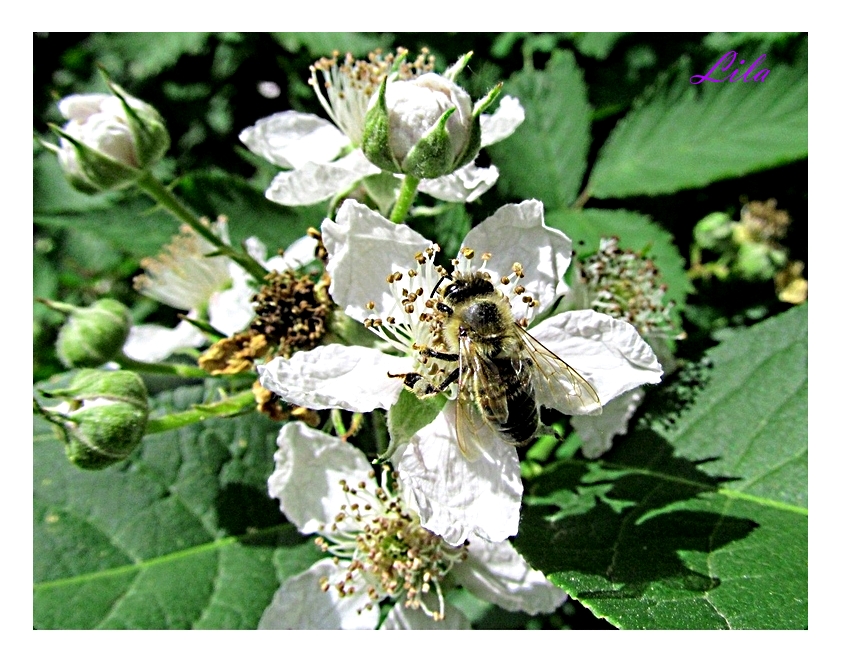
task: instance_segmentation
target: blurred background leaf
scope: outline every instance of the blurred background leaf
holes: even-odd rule
[[[517,97],[525,109],[525,121],[511,137],[488,148],[493,161],[501,173],[498,186],[502,194],[513,199],[541,199],[549,210],[572,204],[577,196],[585,170],[589,144],[590,112],[582,73],[578,68],[570,51],[554,51],[544,70],[524,69],[507,80],[502,93]]]
[[[669,193],[682,189],[704,186],[714,181],[746,174],[805,157],[808,153],[808,65],[804,55],[796,66],[765,61],[756,69],[770,68],[770,73],[763,81],[689,84],[690,74],[705,73],[681,64],[678,71],[664,77],[634,105],[634,109],[617,126],[599,153],[588,187],[591,194],[599,198],[617,198],[641,194]],[[741,71],[752,67],[749,59]],[[720,77],[728,77],[732,69]]]

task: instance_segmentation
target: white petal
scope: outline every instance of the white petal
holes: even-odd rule
[[[320,530],[323,525],[331,523],[346,499],[339,482],[345,479],[352,487],[361,481],[367,481],[372,467],[362,452],[351,444],[308,427],[299,421],[282,426],[277,439],[278,450],[274,454],[275,470],[268,479],[269,495],[280,500],[282,510],[287,517],[303,533],[312,533]]]
[[[521,480],[518,456],[514,447],[495,437],[488,440],[478,459],[470,461],[463,456],[457,444],[454,423],[456,408],[452,400],[431,423],[417,433],[405,447],[399,450],[394,458],[403,486],[404,499],[419,513],[422,526],[441,536],[449,544],[460,545],[468,538],[476,536],[493,541],[500,541],[517,533],[523,488]]]
[[[298,168],[309,162],[323,163],[332,161],[350,143],[348,138],[331,123],[313,114],[306,114],[294,111],[284,111],[259,120],[256,124],[242,131],[239,136],[240,140],[253,152],[263,157],[275,165],[286,168]]]
[[[91,94],[77,94],[66,97],[59,101],[58,106],[60,112],[66,119],[75,121],[80,123],[84,123],[90,115],[101,112],[103,103],[111,96],[99,93],[93,93]]]
[[[391,608],[380,628],[384,630],[471,630],[471,623],[465,615],[456,607],[447,602],[445,606],[445,617],[439,621],[435,621],[421,610],[408,608],[400,601]]]
[[[258,262],[263,265],[266,260],[267,251],[266,246],[260,239],[254,236],[251,236],[244,241],[244,243],[247,253]],[[232,271],[236,270],[242,273],[247,274],[241,266],[232,261]]]
[[[543,204],[536,200],[529,200],[521,203],[502,206],[497,212],[468,233],[462,245],[473,249],[479,254],[489,252],[493,256],[486,265],[495,283],[501,275],[510,275],[514,261],[521,263],[526,276],[518,282],[540,303],[538,313],[550,306],[567,288],[563,278],[571,260],[572,242],[565,234],[544,224]],[[519,301],[514,307],[514,313],[518,319],[527,314],[527,306]]]
[[[373,301],[376,305],[375,311],[386,315],[396,305],[395,299],[388,287],[386,277],[397,270],[403,271],[416,266],[414,255],[432,245],[429,241],[406,225],[392,223],[371,209],[353,200],[346,200],[340,208],[335,221],[325,220],[322,225],[323,240],[330,257],[327,267],[331,280],[330,293],[334,301],[343,308],[346,314],[361,322],[372,313],[365,309],[366,302]]]
[[[255,292],[245,281],[239,281],[230,288],[213,294],[210,298],[208,306],[209,322],[211,326],[225,335],[230,336],[245,329],[256,314],[252,304],[251,299]]]
[[[290,359],[276,358],[265,365],[258,367],[259,379],[263,387],[281,396],[285,401],[312,409],[340,408],[355,412],[369,412],[377,408],[387,409],[395,403],[403,387],[402,380],[387,375],[406,373],[412,370],[412,358],[391,356],[371,348],[330,344],[308,351],[294,353]]]
[[[590,459],[596,459],[611,448],[613,438],[617,435],[627,433],[627,424],[644,397],[644,392],[640,387],[627,392],[611,401],[604,406],[601,414],[594,416],[571,416],[571,423],[584,443],[580,450],[584,456]]]
[[[377,604],[370,610],[364,609],[359,615],[358,610],[365,601],[358,594],[340,598],[337,590],[332,587],[326,593],[321,590],[319,584],[320,578],[325,576],[332,577],[339,568],[330,560],[324,559],[316,563],[308,570],[296,576],[287,579],[275,594],[270,604],[266,609],[258,625],[258,629],[299,630],[375,629],[380,618]]]
[[[501,98],[498,108],[492,115],[482,114],[480,119],[481,129],[481,148],[498,142],[508,137],[521,125],[525,118],[525,112],[518,99],[507,95]]]
[[[567,594],[547,580],[543,574],[531,568],[510,542],[492,543],[473,538],[468,547],[469,557],[453,568],[451,574],[455,580],[479,598],[496,604],[509,611],[520,611],[532,614],[552,612],[566,601]]]
[[[265,264],[268,271],[274,270],[280,272],[290,269],[295,269],[309,263],[315,259],[315,253],[318,242],[315,237],[305,236],[298,239],[284,249],[283,254],[271,257]]]
[[[606,404],[621,394],[646,383],[658,383],[662,375],[662,369],[656,356],[650,347],[639,335],[633,326],[625,322],[591,310],[577,310],[556,315],[531,328],[530,332],[535,338],[567,363],[591,383],[597,392],[602,404]],[[537,395],[539,401],[566,413],[565,408],[546,402],[538,388]]]
[[[472,202],[492,187],[498,179],[499,173],[498,169],[494,166],[486,168],[477,167],[473,162],[449,174],[433,179],[422,180],[418,188],[419,190],[440,200],[451,202]]]
[[[380,169],[368,161],[360,150],[356,150],[338,160],[330,163],[307,162],[295,170],[279,172],[265,193],[266,197],[279,204],[289,206],[311,205],[325,200],[348,189],[357,181],[368,175],[379,173]]]
[[[153,324],[144,324],[133,326],[123,347],[123,353],[134,360],[145,362],[159,362],[165,359],[180,349],[195,348],[203,345],[206,341],[205,336],[194,326],[186,321],[182,321],[173,329]]]

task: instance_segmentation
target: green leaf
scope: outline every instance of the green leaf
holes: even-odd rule
[[[512,136],[500,143],[487,147],[493,162],[500,170],[499,187],[506,196],[517,199],[538,198],[550,209],[562,207],[573,202],[578,194],[585,170],[590,140],[590,111],[583,76],[570,51],[555,51],[544,70],[522,70],[505,82],[503,93],[517,97],[525,109],[525,121]],[[536,177],[541,170],[543,177]]]
[[[674,244],[672,235],[645,215],[625,210],[607,210],[591,209],[575,210],[564,209],[551,211],[546,214],[546,224],[562,231],[572,239],[576,255],[588,256],[598,250],[601,237],[618,236],[620,248],[646,253],[655,263],[668,287],[667,298],[675,302],[679,312],[683,308],[688,294],[692,292],[692,286],[685,269],[685,261]]]
[[[770,69],[770,74],[762,81],[690,84],[690,72],[682,65],[675,77],[665,76],[636,102],[632,111],[618,124],[601,150],[589,181],[588,190],[595,197],[606,198],[669,193],[684,189],[700,187],[712,182],[770,168],[805,157],[808,153],[808,81],[806,61],[803,57],[795,67],[768,60],[756,69]],[[722,72],[721,78],[728,77],[731,72]]]
[[[187,175],[179,180],[176,192],[198,213],[212,219],[224,214],[229,220],[229,227],[232,243],[236,245],[251,236],[257,237],[267,245],[268,255],[272,256],[278,248],[285,248],[306,234],[308,227],[319,227],[325,216],[325,206],[287,208],[268,200],[263,193],[241,178],[220,172],[210,173],[205,172]]]
[[[179,230],[179,222],[157,206],[151,199],[132,190],[106,196],[86,196],[76,193],[66,182],[53,155],[45,153],[35,161],[34,221],[51,228],[68,228],[92,235],[99,242],[106,242],[136,258],[157,255]],[[270,256],[279,248],[285,247],[304,235],[311,226],[318,227],[324,218],[324,206],[289,209],[267,200],[263,193],[241,178],[223,173],[190,173],[179,180],[175,191],[185,204],[197,214],[213,219],[220,215],[228,216],[231,240],[236,245],[251,236],[258,236],[266,245]]]
[[[33,173],[33,214],[35,223],[50,228],[70,229],[91,236],[98,242],[109,242],[114,248],[138,258],[157,254],[161,248],[178,230],[178,222],[163,211],[155,208],[151,200],[132,191],[115,192],[90,196],[82,194],[71,187],[64,176],[55,155],[46,151],[34,158]]]
[[[37,220],[39,215],[59,214],[63,212],[83,212],[107,208],[112,200],[118,195],[111,193],[104,193],[91,195],[85,194],[71,186],[64,174],[56,155],[51,151],[44,149],[33,157],[33,196],[34,212]]]
[[[163,246],[178,232],[178,222],[164,211],[156,209],[150,199],[127,193],[118,199],[119,203],[109,207],[93,209],[86,211],[62,211],[48,212],[35,209],[33,221],[46,227],[73,229],[86,234],[91,234],[134,257],[139,258],[158,254]]]
[[[808,306],[802,306],[737,333],[709,352],[701,364],[687,366],[676,378],[656,392],[636,432],[617,443],[610,454],[598,462],[562,461],[539,478],[526,502],[516,546],[532,564],[594,612],[622,628],[671,628],[802,629],[808,627],[808,371]]]
[[[336,50],[343,54],[350,52],[356,57],[363,58],[370,52],[379,48],[388,49],[393,40],[389,34],[358,33],[293,32],[277,32],[272,34],[273,38],[284,48],[293,53],[298,52],[303,46],[313,57],[331,57],[332,53]]]
[[[309,543],[307,548],[293,526],[284,523],[277,503],[267,496],[266,481],[271,471],[278,425],[258,414],[234,419],[216,420],[146,437],[140,450],[121,465],[97,472],[79,470],[68,463],[49,425],[36,419],[34,443],[34,572],[33,623],[36,628],[254,628],[283,577],[307,569],[319,552]],[[215,398],[209,390],[197,385],[161,394],[156,400],[157,408],[169,411],[184,409],[197,402]]]
[[[571,37],[578,51],[585,55],[601,60],[605,60],[618,40],[628,33],[621,32],[587,32],[585,33],[572,33]]]
[[[92,38],[92,45],[105,59],[106,69],[116,68],[109,62],[116,57],[120,59],[136,79],[143,79],[154,76],[174,65],[183,54],[195,55],[201,53],[206,47],[209,32],[143,32],[129,33],[113,32],[111,33],[93,33]]]
[[[753,48],[760,54],[766,52],[773,46],[784,44],[801,33],[795,32],[714,32],[704,36],[703,45],[707,48],[716,52],[720,55],[728,51],[746,48]]]

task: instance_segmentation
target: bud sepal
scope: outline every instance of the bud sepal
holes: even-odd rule
[[[411,80],[398,80],[386,76],[381,82],[378,94],[373,96],[366,115],[362,141],[362,149],[368,160],[383,170],[393,173],[400,173],[420,179],[435,179],[451,173],[469,163],[476,157],[481,145],[480,108],[487,108],[498,94],[490,92],[479,107],[473,108],[470,96],[452,80],[465,66],[471,54],[467,54],[443,75],[425,73]]]
[[[146,171],[163,157],[170,145],[170,138],[161,115],[150,105],[127,94],[122,88],[107,79],[107,84],[112,94],[78,94],[63,98],[58,104],[60,112],[69,121],[62,127],[50,126],[60,139],[58,147],[44,143],[57,154],[64,173],[72,186],[87,193],[117,189],[131,185],[143,177]]]
[[[52,309],[70,315],[58,335],[56,349],[60,360],[67,367],[96,367],[116,357],[121,351],[131,329],[132,323],[129,309],[117,300],[105,298],[97,301],[87,307],[79,307],[63,303],[46,300],[39,300]]]
[[[144,383],[137,374],[127,371],[107,371],[84,369],[76,375],[68,388],[43,393],[45,397],[66,399],[58,406],[50,409],[38,406],[38,410],[55,425],[64,442],[66,455],[71,463],[83,469],[101,469],[125,459],[138,447],[144,434],[149,413],[148,396]]]

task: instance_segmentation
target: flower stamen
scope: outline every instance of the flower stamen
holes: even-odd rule
[[[334,587],[342,598],[359,592],[367,602],[358,611],[363,611],[375,601],[386,596],[402,602],[408,607],[422,609],[427,615],[440,621],[444,615],[444,599],[441,582],[454,564],[465,560],[467,553],[466,546],[454,547],[447,544],[438,536],[420,526],[418,516],[405,509],[401,497],[391,486],[395,487],[395,477],[385,466],[380,483],[361,482],[353,489],[345,479],[339,482],[347,500],[330,526],[321,525],[320,530],[324,535],[316,539],[316,546],[348,564],[342,575],[331,582],[326,578],[320,579],[320,588],[324,591]],[[434,589],[439,604],[436,610],[429,610],[422,598]]]

